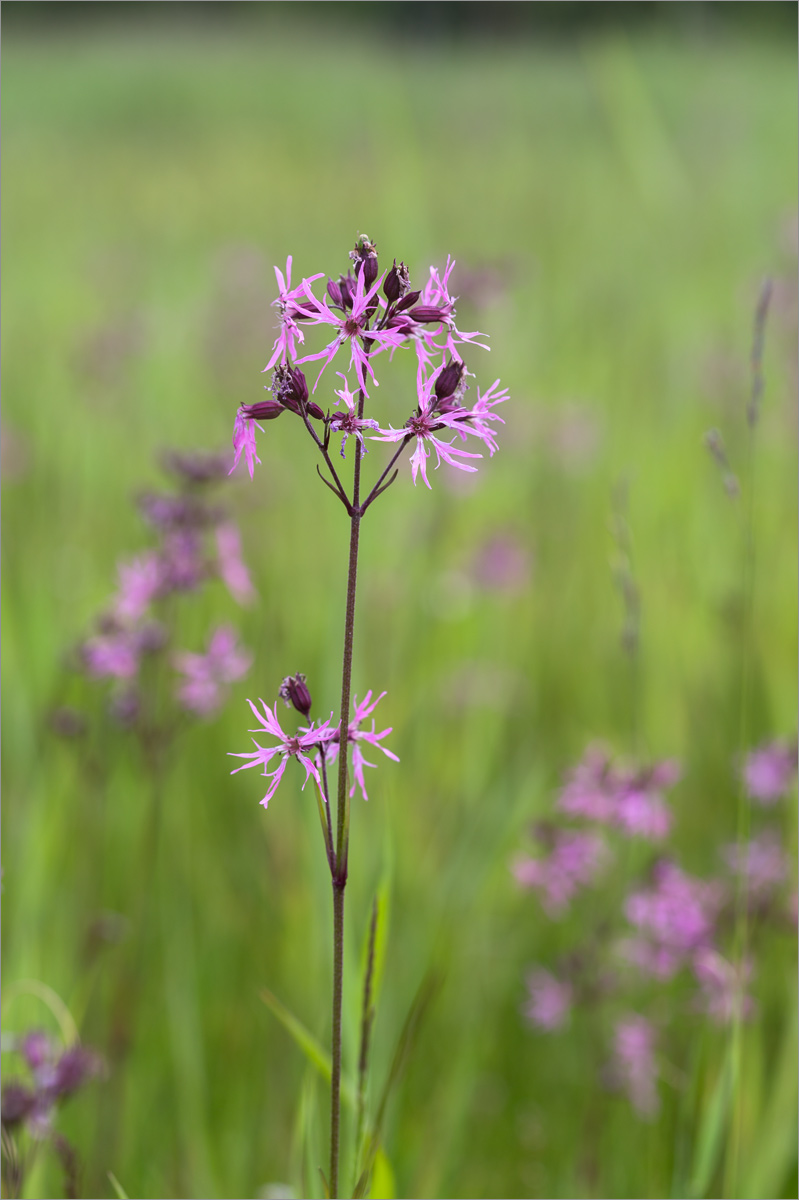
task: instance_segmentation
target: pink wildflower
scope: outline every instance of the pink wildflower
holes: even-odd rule
[[[396,329],[381,330],[368,328],[371,317],[371,307],[383,282],[384,276],[380,276],[367,291],[365,285],[365,273],[362,267],[358,272],[356,288],[350,309],[338,315],[331,310],[327,296],[321,301],[314,297],[309,285],[304,286],[310,310],[306,315],[310,323],[333,325],[337,331],[333,340],[321,352],[296,360],[302,362],[324,358],[325,360],[313,389],[314,393],[322,374],[341,346],[349,341],[351,350],[350,368],[355,367],[360,388],[368,395],[366,380],[367,374],[375,379],[369,356],[376,350],[399,346],[405,338],[402,330]],[[366,348],[360,343],[363,339],[367,344]]]
[[[140,647],[135,636],[129,630],[118,629],[108,631],[86,641],[81,648],[81,654],[88,673],[96,677],[114,677],[122,679],[132,679],[138,672],[139,665]]]
[[[150,552],[118,565],[119,589],[113,604],[114,615],[122,622],[136,622],[146,611],[157,594],[163,582],[163,572],[159,557],[154,553]]]
[[[686,874],[672,862],[663,860],[654,867],[654,886],[647,890],[632,893],[625,903],[625,914],[629,922],[639,930],[640,937],[627,942],[623,947],[629,957],[644,971],[658,978],[667,979],[696,951],[709,945],[713,934],[716,917],[722,896],[718,885],[697,879]]]
[[[750,897],[757,901],[766,900],[787,879],[789,863],[788,857],[781,845],[778,836],[772,831],[767,831],[748,842],[742,847],[736,844],[729,845],[723,848],[722,855],[733,874],[740,876],[745,880]]]
[[[246,415],[246,406],[240,406],[237,412],[234,424],[233,443],[235,456],[233,465],[228,474],[232,474],[238,465],[243,451],[251,479],[254,477],[254,464],[261,461],[257,455],[255,432],[256,427],[263,432],[262,427],[254,420]]]
[[[226,694],[226,685],[243,677],[252,665],[252,655],[238,647],[236,633],[229,627],[219,627],[212,635],[205,655],[182,652],[174,656],[174,666],[186,677],[178,689],[178,697],[185,708],[202,716],[208,716],[218,709]]]
[[[462,410],[457,408],[451,412],[438,412],[440,400],[435,391],[436,380],[445,368],[443,363],[426,381],[421,363],[418,374],[418,393],[419,403],[416,411],[400,430],[390,427],[371,439],[379,441],[397,442],[416,437],[417,445],[410,462],[414,484],[420,471],[427,488],[431,487],[426,470],[426,462],[431,449],[435,451],[437,459],[436,468],[440,465],[442,459],[451,465],[467,472],[474,472],[477,468],[460,461],[465,458],[482,458],[481,454],[472,453],[459,449],[435,436],[439,430],[448,429],[463,435],[457,423]]]
[[[655,1030],[650,1022],[638,1014],[630,1014],[617,1022],[614,1034],[614,1072],[620,1085],[627,1094],[638,1115],[647,1119],[654,1117],[659,1107],[656,1085],[657,1071],[654,1054]]]
[[[233,598],[241,604],[250,604],[256,595],[248,569],[242,558],[241,539],[237,526],[231,522],[226,522],[216,527],[217,559],[217,570]]]
[[[671,813],[660,790],[676,783],[680,774],[679,765],[671,760],[662,761],[643,771],[623,770],[613,766],[605,752],[597,747],[589,747],[582,761],[569,774],[557,802],[557,808],[572,816],[580,816],[619,828],[626,836],[640,836],[652,841],[661,840],[667,836],[671,825]]]
[[[512,868],[517,881],[521,886],[537,890],[541,893],[544,906],[550,916],[555,917],[566,911],[572,898],[580,888],[587,886],[593,881],[607,861],[607,849],[601,836],[594,833],[557,830],[553,835],[553,846],[549,857],[540,859],[525,858],[517,861]]]
[[[550,1031],[560,1028],[567,1022],[573,1001],[573,990],[570,983],[558,980],[554,975],[542,968],[536,968],[527,975],[528,1000],[523,1007],[523,1013],[531,1023],[543,1030]]]
[[[300,344],[304,344],[304,334],[297,322],[297,317],[302,318],[306,316],[298,302],[304,302],[306,294],[306,287],[324,274],[319,273],[305,280],[296,288],[291,291],[291,278],[292,256],[287,256],[285,279],[278,266],[274,267],[278,288],[278,298],[271,304],[279,309],[280,321],[280,329],[278,337],[273,346],[273,353],[264,371],[272,369],[279,360],[284,364],[296,357],[295,339]]]
[[[420,313],[425,313],[424,319],[429,322],[431,318],[427,310],[438,309],[440,316],[440,321],[447,327],[448,333],[445,346],[449,353],[457,356],[457,345],[464,343],[476,344],[482,348],[490,349],[475,339],[487,336],[477,331],[466,333],[459,331],[455,324],[455,299],[449,294],[449,279],[456,262],[448,256],[446,267],[442,279],[437,269],[431,265],[428,280],[420,294],[418,306],[410,310],[409,315],[417,321],[421,319]]]
[[[313,725],[291,737],[283,731],[276,716],[276,708],[270,709],[262,699],[263,716],[249,699],[250,709],[262,728],[278,741],[278,745],[264,748],[253,738],[255,752],[230,754],[234,756],[251,760],[234,769],[231,773],[259,765],[264,766],[263,775],[271,779],[268,791],[260,803],[266,807],[277,789],[290,757],[295,757],[304,766],[306,773],[303,789],[311,775],[322,791],[322,782],[316,766],[308,754],[325,744],[332,732],[327,721],[315,729]],[[281,758],[274,771],[270,772],[266,768],[277,754]]]
[[[744,779],[749,796],[754,800],[764,805],[771,805],[784,796],[797,776],[796,747],[779,741],[762,744],[747,756],[743,770]]]
[[[391,726],[378,733],[375,730],[375,722],[372,718],[372,730],[362,730],[359,725],[370,716],[379,702],[387,693],[382,693],[373,701],[371,688],[360,703],[353,697],[354,715],[348,727],[348,743],[353,746],[353,769],[354,781],[350,790],[350,797],[354,796],[356,788],[360,788],[364,800],[368,800],[363,771],[365,767],[375,768],[375,764],[369,763],[364,757],[360,743],[366,743],[383,752],[388,758],[398,762],[398,757],[379,742],[393,731]],[[339,729],[331,729],[328,735],[326,755],[329,762],[335,761],[339,748]]]
[[[744,1018],[751,1016],[754,1009],[754,1000],[744,991],[752,973],[752,961],[734,964],[713,949],[706,947],[697,951],[692,961],[693,970],[703,992],[699,1007],[721,1025],[728,1023],[738,1015]]]
[[[342,390],[337,390],[335,394],[343,400],[347,411],[340,411],[333,414],[330,425],[332,431],[343,434],[340,455],[345,458],[345,447],[348,436],[355,436],[362,446],[364,453],[368,452],[363,439],[363,429],[379,430],[379,425],[376,420],[359,418],[358,413],[357,397],[349,390],[345,375],[338,373],[340,378],[345,382]]]

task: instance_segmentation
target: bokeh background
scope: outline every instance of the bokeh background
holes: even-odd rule
[[[238,473],[227,487],[260,600],[241,612],[221,588],[184,605],[181,643],[199,649],[209,623],[233,621],[256,659],[219,717],[188,728],[175,748],[154,860],[144,870],[149,785],[134,743],[106,714],[107,690],[69,670],[69,654],[113,592],[116,561],[148,545],[131,496],[158,483],[161,450],[228,447],[236,406],[260,400],[275,322],[273,263],[337,276],[358,232],[376,241],[383,266],[404,258],[415,281],[453,255],[460,328],[486,330],[492,350],[467,356],[483,387],[498,375],[511,391],[499,453],[469,478],[442,466],[429,493],[404,472],[364,523],[354,686],[388,691],[381,708],[402,764],[380,763],[367,804],[355,803],[348,902],[347,1055],[353,1060],[360,950],[375,887],[389,896],[391,917],[375,1041],[375,1079],[384,1077],[408,1004],[431,969],[439,983],[402,1081],[390,1101],[377,1196],[796,1195],[795,1081],[783,1082],[778,1111],[768,1100],[796,1041],[793,935],[774,949],[744,1045],[739,1171],[725,1169],[726,1107],[714,1142],[697,1143],[729,1034],[707,1029],[699,1068],[690,1036],[676,1048],[657,1121],[639,1123],[625,1099],[602,1086],[596,1026],[577,1014],[571,1033],[555,1041],[532,1032],[521,1016],[524,970],[580,943],[580,913],[554,925],[508,871],[532,821],[548,814],[562,773],[595,737],[640,760],[681,760],[674,843],[687,870],[709,874],[738,825],[737,755],[796,728],[796,6],[789,4],[169,4],[3,4],[3,932],[4,1034],[54,1021],[39,997],[11,985],[39,980],[65,1001],[87,1042],[109,1055],[119,981],[135,957],[140,1013],[125,1061],[66,1107],[58,1122],[82,1156],[86,1194],[111,1196],[110,1169],[130,1196],[318,1195],[328,1116],[324,1085],[258,994],[268,986],[322,1042],[329,1038],[329,887],[312,798],[290,774],[265,814],[259,778],[229,775],[228,751],[248,748],[247,695],[273,701],[282,676],[303,669],[321,711],[336,706],[348,534],[344,515],[319,480],[298,422],[268,424],[254,481]],[[764,276],[774,278],[755,457],[747,461],[748,360],[754,310]],[[633,665],[623,646],[625,577],[640,596],[640,648]],[[718,427],[743,496],[731,499],[702,439]],[[68,703],[88,715],[88,747],[53,731],[52,711]],[[27,1195],[57,1195],[58,1162],[42,1152],[27,1182]],[[379,390],[388,420],[403,420],[403,363]],[[756,550],[752,622],[745,602],[744,531],[750,510]],[[741,664],[746,644],[752,669],[742,707]],[[781,819],[790,846],[796,823],[790,804]]]

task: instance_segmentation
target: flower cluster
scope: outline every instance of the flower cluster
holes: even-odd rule
[[[264,731],[277,741],[274,745],[263,747],[253,737],[254,751],[231,754],[248,760],[230,773],[257,766],[263,766],[262,774],[271,780],[261,804],[266,807],[277,789],[290,758],[294,757],[305,770],[304,788],[310,777],[315,780],[323,800],[327,805],[326,766],[337,759],[340,741],[340,727],[331,725],[333,714],[318,725],[300,726],[295,734],[286,734],[277,718],[277,704],[272,709],[261,699],[261,712],[251,700],[247,701],[261,728],[249,731],[263,736]],[[390,727],[376,733],[374,718],[369,729],[361,729],[362,724],[371,716],[385,692],[372,701],[371,689],[360,704],[355,697],[353,718],[348,727],[348,742],[353,748],[352,759],[354,780],[349,796],[359,787],[364,800],[368,800],[363,771],[365,767],[374,767],[364,758],[362,744],[373,746],[395,762],[400,760],[380,742],[393,731]],[[279,696],[309,719],[311,698],[303,675],[298,675],[283,680]],[[277,766],[271,771],[267,768],[277,758]]]
[[[748,842],[719,847],[721,871],[717,877],[700,878],[685,871],[663,848],[671,829],[672,815],[661,792],[680,778],[679,764],[667,760],[643,770],[617,766],[606,752],[593,745],[568,775],[554,805],[561,817],[590,822],[593,828],[575,829],[544,821],[535,826],[534,835],[545,852],[537,857],[518,858],[510,865],[519,885],[536,892],[548,917],[561,918],[581,891],[595,882],[613,855],[607,839],[614,832],[660,846],[660,852],[626,888],[614,921],[605,909],[582,943],[552,971],[539,965],[528,971],[523,1015],[537,1028],[548,1033],[565,1026],[575,1004],[593,1011],[610,1005],[613,1031],[603,1078],[626,1095],[641,1118],[652,1118],[658,1110],[656,1048],[667,1030],[645,1015],[646,1004],[663,1013],[656,996],[663,987],[689,982],[687,1002],[668,1005],[682,1023],[694,1013],[721,1024],[752,1015],[756,1003],[749,990],[755,975],[756,940],[795,924],[795,908],[785,901],[792,866],[776,825],[759,829]],[[751,799],[771,805],[791,787],[795,777],[794,757],[787,743],[775,742],[751,752],[742,769]],[[731,952],[732,936],[742,899],[749,914],[750,950],[742,957]]]
[[[78,1044],[63,1050],[45,1031],[33,1030],[20,1039],[16,1047],[27,1067],[30,1078],[28,1083],[14,1079],[4,1085],[2,1095],[2,1122],[4,1127],[10,1129],[23,1125],[37,1138],[45,1138],[52,1132],[54,1112],[57,1104],[75,1092],[86,1082],[102,1072],[102,1061],[95,1052]]]
[[[209,501],[208,490],[227,477],[227,461],[218,454],[185,454],[173,452],[164,457],[164,467],[179,483],[176,492],[144,492],[138,499],[139,510],[156,537],[156,546],[119,563],[117,592],[97,620],[95,632],[78,646],[78,662],[89,677],[113,679],[112,712],[125,724],[135,723],[140,709],[140,678],[145,660],[166,652],[170,639],[167,617],[172,608],[167,602],[176,595],[197,592],[208,580],[219,577],[238,604],[250,604],[255,592],[242,556],[239,532],[222,507]],[[175,684],[176,697],[183,708],[203,717],[212,714],[223,701],[227,684],[242,677],[250,667],[250,657],[237,646],[234,631],[224,626],[212,633],[206,655],[178,652],[171,656],[171,664],[183,679]]]
[[[273,370],[269,400],[238,407],[234,425],[234,470],[243,455],[252,478],[257,458],[256,429],[263,431],[262,421],[273,420],[288,411],[301,418],[326,457],[331,433],[343,434],[342,455],[347,436],[354,435],[365,450],[364,432],[373,440],[399,444],[393,463],[405,447],[415,443],[410,461],[414,483],[420,473],[428,488],[427,459],[435,453],[437,467],[443,461],[461,470],[475,471],[471,461],[483,455],[454,444],[473,438],[493,455],[497,447],[494,425],[503,419],[493,410],[509,397],[497,380],[470,405],[465,402],[468,374],[461,351],[466,344],[486,347],[479,332],[462,332],[456,325],[456,298],[450,294],[450,280],[454,264],[449,258],[442,276],[433,266],[423,287],[415,290],[404,262],[380,274],[376,246],[361,236],[350,256],[352,265],[345,275],[327,279],[325,295],[315,295],[312,284],[325,277],[318,273],[291,287],[292,258],[287,259],[285,276],[276,266],[279,329],[266,370]],[[364,415],[364,406],[379,383],[375,371],[376,359],[404,348],[413,348],[417,361],[417,382],[414,409],[399,429]],[[346,370],[354,372],[355,390],[351,390],[343,373],[344,388],[335,393],[346,407],[330,414],[312,400],[324,371],[341,350],[350,352]],[[306,328],[325,328],[331,337],[322,350],[297,357],[298,348],[304,346]],[[323,364],[311,391],[299,364],[320,360]],[[309,423],[313,420],[321,425],[320,433]]]

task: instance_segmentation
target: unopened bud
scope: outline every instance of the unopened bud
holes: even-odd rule
[[[376,245],[372,243],[366,235],[361,235],[350,255],[351,260],[356,264],[356,272],[359,267],[363,270],[364,285],[366,289],[370,288],[377,277],[379,271]]]
[[[308,720],[312,704],[312,699],[306,683],[306,678],[301,672],[295,675],[284,678],[279,690],[279,695],[287,707],[292,706]]]
[[[406,310],[416,304],[422,292],[418,291],[409,291],[396,305],[395,312],[401,312]]]
[[[439,404],[453,396],[458,388],[465,370],[465,365],[461,360],[451,359],[437,377],[434,389]]]
[[[328,278],[327,287],[328,293],[334,304],[339,307],[342,307],[342,301],[341,290],[339,284]]]
[[[416,323],[428,323],[441,322],[445,320],[447,314],[439,307],[427,305],[420,305],[415,308],[409,314]]]
[[[266,401],[248,405],[242,405],[244,416],[256,420],[270,420],[275,419],[281,415],[285,410],[281,404],[275,401]]]
[[[396,302],[410,290],[410,282],[408,270],[403,261],[398,268],[395,259],[392,268],[388,271],[383,286],[384,295],[392,303]]]
[[[325,413],[318,404],[312,401],[308,401],[306,404],[306,410],[309,416],[310,416],[317,420],[324,420]]]

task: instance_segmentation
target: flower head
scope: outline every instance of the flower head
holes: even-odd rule
[[[626,1093],[639,1116],[650,1120],[656,1114],[659,1105],[656,1087],[657,1071],[654,1054],[655,1042],[655,1030],[650,1022],[638,1014],[630,1014],[617,1022],[614,1033],[614,1054],[613,1071],[620,1085]]]
[[[254,463],[261,464],[257,454],[255,434],[256,427],[263,431],[261,426],[247,414],[246,406],[240,406],[237,412],[234,424],[233,440],[234,454],[234,462],[229,474],[233,473],[239,462],[243,452],[251,479],[254,477]]]
[[[294,757],[305,767],[306,775],[303,788],[312,775],[321,791],[322,783],[317,767],[309,756],[311,752],[325,745],[331,734],[328,720],[316,728],[312,726],[294,735],[288,735],[283,731],[277,718],[277,706],[272,709],[260,700],[263,714],[248,700],[252,712],[261,727],[277,740],[277,746],[263,747],[253,738],[253,744],[257,747],[254,752],[236,753],[231,755],[251,760],[234,769],[231,773],[259,765],[263,766],[263,775],[271,779],[268,791],[260,803],[266,808],[281,780],[289,758]],[[276,755],[281,759],[271,773],[266,769]]]
[[[399,761],[398,756],[379,743],[392,732],[392,726],[376,733],[374,718],[371,723],[371,729],[361,729],[361,724],[371,716],[378,703],[387,693],[382,693],[373,700],[371,688],[366,694],[362,702],[358,703],[357,696],[353,698],[354,715],[348,726],[348,742],[353,748],[353,769],[354,781],[350,790],[350,797],[354,796],[356,789],[360,788],[364,800],[368,800],[364,776],[364,767],[374,768],[375,764],[368,762],[365,758],[361,747],[363,743],[378,749],[393,761]],[[328,761],[335,761],[339,747],[339,729],[330,729],[328,738],[327,755]]]
[[[754,800],[764,805],[771,805],[784,796],[791,786],[796,776],[797,770],[796,747],[781,741],[773,741],[764,744],[749,753],[745,761],[743,769],[744,779],[749,796]]]
[[[292,256],[287,256],[285,277],[278,267],[274,267],[278,290],[278,298],[272,302],[279,312],[280,328],[278,336],[273,346],[273,352],[264,370],[271,370],[279,360],[282,364],[296,357],[296,343],[303,344],[305,335],[296,320],[306,317],[302,305],[307,298],[306,288],[312,282],[322,276],[322,272],[303,280],[295,289],[291,289]]]
[[[569,830],[556,830],[552,835],[552,848],[548,857],[536,859],[528,858],[517,860],[513,867],[513,873],[521,886],[539,891],[545,908],[550,916],[558,916],[565,912],[577,891],[591,883],[607,861],[607,848],[603,839],[599,834]]]
[[[345,457],[345,447],[348,436],[355,436],[363,449],[363,453],[367,452],[363,436],[363,429],[379,430],[379,425],[377,421],[372,419],[358,418],[358,409],[357,398],[348,387],[344,374],[338,373],[344,384],[343,388],[335,393],[344,403],[346,409],[334,413],[331,419],[330,426],[334,432],[343,434],[341,445],[341,456]]]
[[[573,989],[569,982],[559,980],[548,971],[542,968],[537,968],[528,973],[526,983],[529,997],[523,1007],[524,1014],[529,1021],[542,1030],[551,1031],[562,1027],[568,1020],[573,1000]]]
[[[624,947],[628,956],[645,972],[661,979],[668,979],[698,950],[710,945],[722,896],[718,886],[690,876],[670,861],[662,860],[655,866],[653,887],[633,893],[626,899],[625,910],[626,919],[638,930],[639,937],[626,943]]]
[[[224,626],[214,631],[209,641],[208,648],[205,655],[184,652],[174,655],[174,664],[177,670],[185,676],[178,688],[177,695],[182,705],[188,710],[202,716],[209,716],[219,708],[227,693],[227,685],[243,677],[252,665],[252,656],[238,646],[236,633],[230,627]]]

